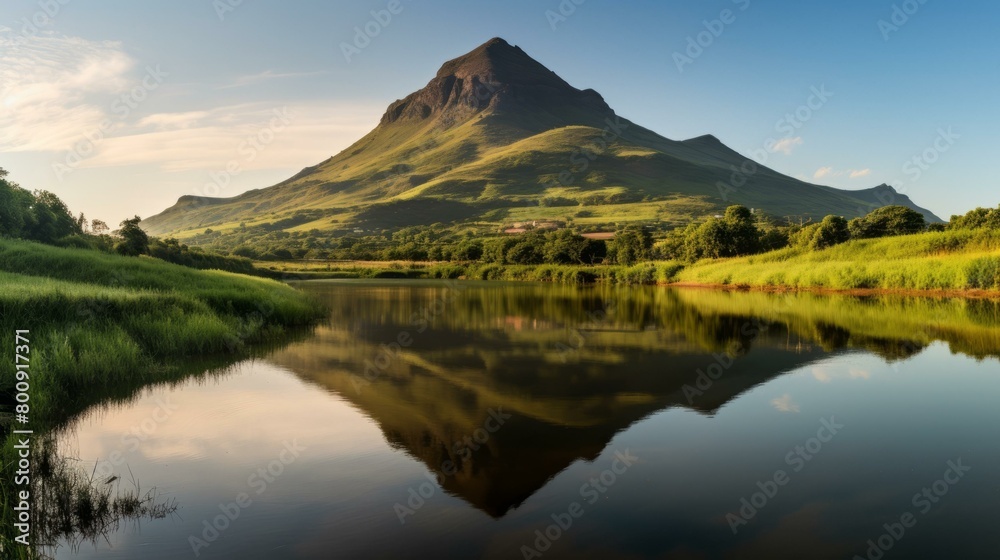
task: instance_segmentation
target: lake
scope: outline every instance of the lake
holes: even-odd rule
[[[331,281],[299,284],[330,306],[329,321],[264,356],[149,389],[127,402],[94,406],[59,434],[60,453],[80,459],[83,470],[111,470],[179,506],[166,518],[124,523],[96,542],[64,543],[53,552],[60,559],[574,558],[740,559],[745,558],[996,558],[1000,552],[995,513],[1000,500],[1000,305],[999,301],[742,293],[689,289],[424,282]]]

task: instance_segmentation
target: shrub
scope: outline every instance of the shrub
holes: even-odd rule
[[[1000,288],[1000,257],[991,257],[978,258],[967,265],[966,273],[967,279],[967,286],[972,289],[982,289],[987,290]]]

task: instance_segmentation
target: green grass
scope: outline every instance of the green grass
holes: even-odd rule
[[[92,251],[56,248],[29,242],[0,240],[0,332],[11,338],[15,329],[30,329],[32,346],[32,370],[42,372],[32,383],[32,411],[36,419],[58,419],[60,410],[92,393],[136,377],[148,377],[153,369],[188,357],[238,351],[251,342],[272,338],[294,326],[307,324],[320,317],[316,304],[299,292],[280,282],[217,271],[198,271],[148,258],[129,258]],[[0,383],[0,393],[8,404],[14,381],[6,375]],[[0,345],[0,358],[6,363],[14,362],[12,343]]]
[[[1000,291],[1000,232],[982,230],[937,232],[907,236],[853,241],[820,251],[790,248],[755,256],[714,261],[703,261],[686,268],[676,276],[677,282],[758,287],[815,288],[839,290],[871,289],[878,290],[977,290]]]
[[[321,307],[298,291],[280,282],[218,271],[199,271],[149,258],[130,258],[79,249],[63,249],[29,242],[0,240],[0,362],[13,369],[16,330],[29,330],[30,362],[30,426],[38,440],[94,402],[128,398],[145,385],[174,380],[200,369],[207,356],[223,364],[248,354],[251,344],[279,340],[292,329],[312,323],[323,315]],[[149,515],[160,507],[151,496],[127,492],[114,497],[63,468],[45,480],[59,482],[72,489],[64,505],[57,495],[51,498],[62,516],[75,516],[70,533],[99,537],[99,520]],[[0,436],[4,441],[0,454],[3,538],[9,542],[13,524],[10,504],[15,456],[10,433],[16,381],[12,373],[0,377]],[[36,558],[39,551],[18,547],[18,558]]]
[[[277,269],[301,271],[303,278],[463,278],[481,280],[616,284],[627,285],[680,283],[757,288],[912,291],[973,291],[1000,292],[1000,232],[982,230],[936,232],[889,238],[853,241],[824,250],[789,248],[749,257],[701,261],[687,266],[676,262],[654,262],[630,266],[536,265],[507,265],[472,263],[423,264],[419,263],[279,263]]]

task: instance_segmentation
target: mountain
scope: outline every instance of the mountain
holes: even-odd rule
[[[816,218],[831,214],[855,218],[889,202],[920,210],[930,222],[941,220],[886,185],[863,191],[848,191],[806,183],[757,165],[709,135],[682,141],[670,140],[619,116],[594,89],[578,90],[514,45],[496,37],[465,55],[445,63],[426,87],[390,105],[376,128],[347,149],[277,185],[230,198],[182,197],[174,206],[142,223],[153,234],[178,233],[264,224],[273,229],[319,230],[334,233],[359,229],[374,230],[435,223],[467,222],[494,229],[497,223],[548,218],[577,218],[577,223],[612,223],[632,220],[682,222],[716,213],[729,204],[740,203],[777,216]]]

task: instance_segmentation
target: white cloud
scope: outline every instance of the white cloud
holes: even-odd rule
[[[230,84],[219,87],[218,89],[226,89],[242,87],[257,84],[268,80],[289,78],[304,77],[326,74],[326,71],[300,72],[278,73],[271,70],[267,70],[257,74],[242,76],[235,79]]]
[[[838,171],[831,167],[823,167],[814,172],[814,179],[833,178],[847,176],[851,179],[855,179],[867,177],[871,174],[871,169],[859,169],[861,170],[851,169]]]
[[[786,155],[790,155],[795,148],[803,144],[803,140],[801,137],[787,137],[789,138],[784,138],[775,143],[772,149],[772,152],[780,152]]]
[[[142,82],[143,74],[119,42],[93,41],[46,32],[27,38],[0,33],[0,152],[52,152],[59,163],[86,139],[85,133],[100,131],[102,122],[111,122],[113,127],[103,131],[93,153],[83,154],[77,168],[95,168],[150,164],[161,171],[222,170],[232,159],[240,160],[241,169],[297,169],[326,159],[370,131],[377,123],[384,106],[339,103],[289,105],[297,116],[270,141],[260,143],[252,158],[238,152],[247,140],[267,128],[275,109],[286,105],[280,102],[239,104],[220,107],[187,107],[185,111],[163,112],[132,119],[124,118],[113,109],[115,100]],[[270,71],[237,79],[233,86],[248,85],[267,80],[313,75],[323,72],[281,73]]]
[[[797,413],[801,411],[799,405],[793,402],[791,395],[786,394],[771,401],[771,405],[780,412]]]
[[[140,121],[137,126],[142,127],[150,126],[158,129],[165,130],[183,128],[189,128],[196,125],[202,120],[211,114],[206,111],[194,111],[190,112],[170,113],[159,113],[147,116]]]
[[[832,381],[832,377],[830,373],[824,368],[818,367],[812,368],[812,373],[815,379],[822,383],[828,383]]]
[[[814,173],[814,179],[821,179],[830,175],[835,171],[832,167],[823,167],[819,169]]]
[[[43,33],[26,38],[0,35],[0,151],[64,151],[80,139],[85,131],[96,129],[107,116],[113,95],[128,86],[127,76],[136,63],[124,51],[120,42],[94,41],[48,33]],[[94,99],[101,99],[102,105]]]
[[[849,374],[852,379],[863,379],[867,380],[871,378],[871,374],[868,370],[852,367],[849,370]]]
[[[196,170],[223,171],[231,160],[239,161],[241,170],[299,168],[317,163],[333,155],[374,128],[382,111],[381,107],[371,106],[319,104],[288,104],[289,119],[287,125],[278,121],[274,131],[270,128],[276,111],[280,112],[284,106],[280,104],[255,103],[209,109],[203,111],[155,114],[145,118],[137,125],[104,140],[98,153],[82,163],[81,168],[93,168],[151,164],[163,171],[174,172]]]

